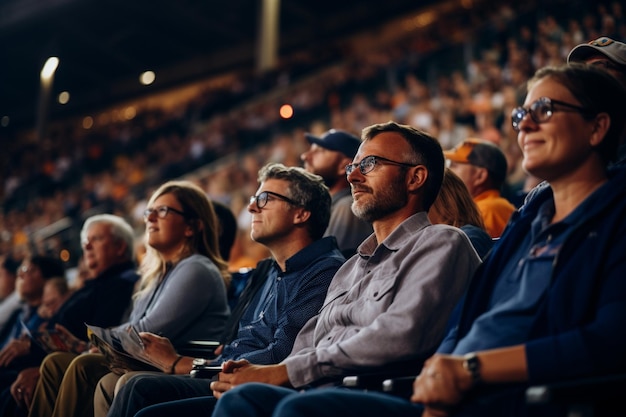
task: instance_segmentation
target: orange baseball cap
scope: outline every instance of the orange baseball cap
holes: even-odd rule
[[[496,145],[491,142],[482,139],[474,138],[468,138],[451,150],[444,151],[445,158],[451,161],[459,163],[465,163],[484,168],[486,168],[493,180],[499,182],[503,182],[507,174],[507,163],[506,158],[502,150]]]

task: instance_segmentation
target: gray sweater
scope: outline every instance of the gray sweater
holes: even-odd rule
[[[227,302],[227,295],[224,281],[217,268],[211,260],[202,255],[196,254],[182,260],[165,276],[164,280],[142,296],[136,299],[130,317],[129,323],[134,325],[140,332],[151,332],[169,338],[174,346],[179,346],[190,340],[218,340],[230,312]],[[125,327],[128,323],[119,326]]]

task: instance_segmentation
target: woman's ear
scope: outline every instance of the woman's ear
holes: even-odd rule
[[[192,237],[196,232],[200,232],[202,231],[204,227],[202,221],[198,219],[199,220],[194,220],[188,223],[185,229],[184,233],[186,237]]]
[[[595,117],[594,121],[592,133],[590,137],[590,146],[598,146],[604,139],[607,133],[610,128],[611,123],[610,116],[606,113],[600,113]]]

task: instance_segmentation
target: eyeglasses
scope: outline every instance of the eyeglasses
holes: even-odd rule
[[[414,167],[418,165],[408,163],[398,162],[382,157],[374,155],[370,155],[363,158],[360,162],[356,163],[349,164],[345,166],[346,175],[348,176],[358,167],[361,174],[366,175],[374,169],[377,164],[381,164],[382,165],[387,164],[408,167]]]
[[[295,206],[303,206],[287,197],[280,194],[269,191],[264,191],[255,196],[251,196],[249,200],[249,204],[253,204],[256,203],[256,206],[260,209],[264,208],[267,204],[270,199],[269,197],[270,195],[276,198],[280,199],[289,203]]]
[[[511,116],[511,120],[512,126],[515,131],[519,131],[521,122],[527,114],[530,114],[531,118],[535,123],[539,124],[547,122],[552,116],[555,111],[561,111],[578,112],[582,114],[590,114],[589,110],[579,106],[556,100],[545,97],[541,97],[530,105],[528,108],[518,107],[513,110]],[[555,109],[555,105],[561,106],[566,108],[559,110]]]
[[[178,214],[183,217],[186,217],[186,214],[182,211],[168,206],[159,206],[155,208],[147,208],[143,213],[144,221],[148,220],[152,214],[156,212],[158,218],[164,219],[170,211],[171,212]]]

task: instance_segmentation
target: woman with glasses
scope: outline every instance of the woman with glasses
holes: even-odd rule
[[[176,348],[191,340],[201,339],[218,340],[229,313],[226,289],[229,279],[226,263],[219,254],[218,236],[219,226],[213,206],[202,189],[187,181],[174,181],[163,184],[152,196],[144,213],[146,252],[140,267],[141,281],[128,322],[117,327],[121,331],[125,331],[130,325],[139,332],[150,332],[168,337]],[[54,353],[44,360],[29,416],[93,416],[93,397],[97,382],[104,376],[102,388],[114,386],[120,374],[129,370],[113,369],[114,373],[110,372],[109,365],[101,353],[92,353],[78,356],[71,353]],[[159,364],[159,368],[165,373],[173,373],[177,361]]]
[[[533,195],[513,218],[470,284],[459,323],[425,364],[415,382],[410,400],[383,394],[326,389],[289,397],[274,409],[273,417],[361,415],[372,416],[563,416],[566,411],[556,406],[526,406],[524,393],[528,386],[581,377],[626,373],[626,281],[624,277],[626,264],[626,168],[607,168],[616,153],[624,121],[625,92],[617,81],[606,72],[586,66],[572,64],[568,66],[543,68],[528,82],[525,104],[513,112],[512,120],[523,155],[523,166],[529,173],[547,181],[547,185]],[[220,417],[219,403],[214,417]],[[239,412],[238,417],[253,415]]]

